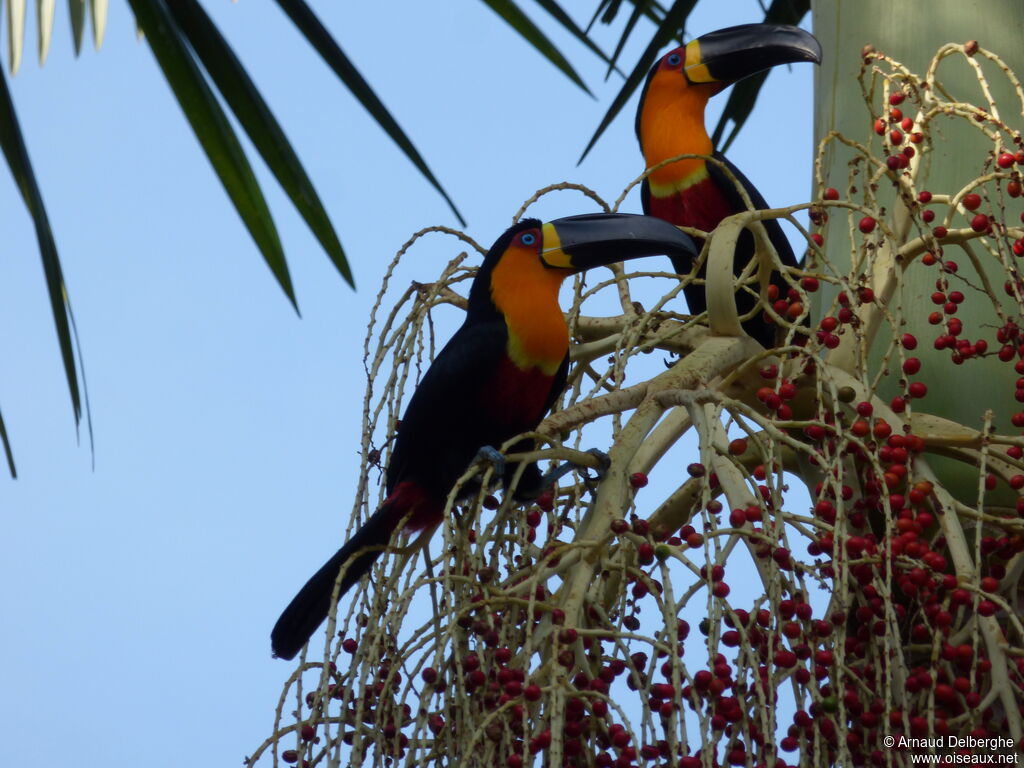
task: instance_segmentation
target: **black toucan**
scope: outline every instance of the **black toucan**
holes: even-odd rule
[[[710,155],[726,165],[746,191],[755,209],[769,208],[758,191],[736,167],[715,150],[705,127],[705,108],[710,97],[739,80],[776,65],[806,61],[821,63],[821,49],[817,40],[807,32],[787,25],[749,24],[713,31],[665,54],[652,68],[643,90],[636,119],[636,132],[648,169],[681,154]],[[747,209],[733,182],[718,166],[699,157],[676,161],[651,172],[644,181],[641,192],[644,212],[678,225],[689,226],[710,232],[726,217]],[[745,331],[767,348],[775,345],[777,329],[760,311],[743,322]],[[797,260],[777,220],[763,221],[770,239],[785,266],[797,266]],[[754,254],[754,238],[748,230],[743,231],[736,246],[735,271],[739,276]],[[684,291],[691,312],[697,315],[707,309],[703,285],[690,285]],[[744,291],[737,294],[737,306],[741,317],[753,312],[758,300]],[[789,287],[777,271],[770,277],[781,298],[785,298]],[[677,258],[672,260],[676,273],[689,274],[693,261]],[[781,134],[766,141],[766,147],[782,140]]]
[[[353,537],[307,582],[284,611],[270,634],[274,656],[291,659],[298,653],[329,612],[332,593],[342,565],[348,565],[338,590],[341,595],[367,572],[404,518],[407,530],[431,529],[441,522],[448,493],[483,446],[498,446],[516,435],[536,428],[564,387],[568,370],[569,332],[557,298],[564,278],[589,268],[660,253],[691,261],[698,253],[691,238],[661,219],[631,214],[592,214],[559,219],[548,223],[526,218],[505,232],[489,250],[471,286],[465,321],[437,356],[415,390],[399,426],[386,473],[386,500]],[[540,472],[532,465],[520,480],[519,487],[541,484]],[[532,440],[515,447],[515,451],[530,449]],[[506,482],[516,468],[506,467]]]

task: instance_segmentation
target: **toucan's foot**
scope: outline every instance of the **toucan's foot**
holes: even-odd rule
[[[493,467],[495,476],[500,477],[504,477],[506,468],[506,460],[503,454],[491,445],[485,445],[479,449],[476,455],[476,461],[482,463],[490,463]]]
[[[605,477],[611,462],[608,455],[598,449],[590,449],[585,452],[597,457],[600,467],[594,471],[594,476],[590,477],[590,467],[582,467],[571,462],[567,462],[545,473],[540,482],[542,488],[547,488],[555,483],[564,476],[575,469],[580,469],[584,481],[588,484],[595,480],[600,481]]]

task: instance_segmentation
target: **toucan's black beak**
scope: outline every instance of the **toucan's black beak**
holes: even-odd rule
[[[759,72],[781,64],[804,62],[822,63],[822,52],[820,44],[814,36],[794,26],[767,24],[746,24],[718,30],[702,35],[687,44],[683,72],[691,83],[720,83],[724,87]]]
[[[642,215],[618,213],[609,213],[580,215],[562,218],[544,224],[541,259],[546,266],[579,271],[641,257],[661,255],[697,257],[699,252],[691,238],[673,225],[661,219]]]

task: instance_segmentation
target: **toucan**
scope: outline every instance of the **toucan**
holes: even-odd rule
[[[590,214],[562,218],[547,223],[525,218],[506,231],[488,251],[470,287],[465,320],[435,358],[415,390],[399,425],[385,475],[385,501],[354,535],[305,584],[281,615],[271,633],[273,655],[292,660],[329,613],[332,595],[342,567],[347,565],[338,590],[340,596],[366,574],[404,520],[405,530],[431,530],[441,522],[450,490],[483,448],[496,447],[519,434],[535,429],[564,389],[569,363],[569,331],[559,304],[559,290],[565,277],[595,267],[644,256],[665,255],[679,259],[695,259],[699,251],[690,237],[661,219],[633,214]],[[516,489],[526,495],[539,493],[543,479],[535,464],[525,468]],[[506,488],[516,468],[508,464],[503,471]],[[531,439],[515,444],[513,451],[530,450]]]
[[[756,210],[769,207],[754,185],[715,148],[705,128],[705,110],[708,100],[728,86],[751,75],[780,64],[803,62],[821,63],[821,46],[811,34],[790,25],[746,24],[710,32],[666,53],[651,69],[643,89],[636,118],[636,132],[648,169],[681,154],[709,155],[724,164],[745,190]],[[656,216],[672,223],[711,232],[725,217],[748,209],[732,180],[715,164],[699,157],[679,160],[651,171],[643,182],[641,192],[644,213]],[[759,300],[744,290],[737,293],[737,307],[741,317],[750,315],[743,323],[744,330],[768,349],[776,345],[777,328],[763,312],[754,312]],[[771,241],[784,265],[797,266],[797,260],[776,219],[763,221]],[[734,271],[739,276],[754,255],[754,237],[745,229],[737,243]],[[683,289],[691,314],[700,314],[707,308],[703,285],[692,284]],[[786,297],[789,286],[779,272],[772,272],[771,283],[777,287],[780,299]],[[676,257],[672,259],[675,272],[689,275],[694,262]],[[785,138],[779,135],[765,139],[766,147],[777,147]]]

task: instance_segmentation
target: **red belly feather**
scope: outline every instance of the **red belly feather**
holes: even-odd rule
[[[554,377],[546,374],[538,368],[520,369],[507,356],[503,356],[494,374],[481,390],[480,409],[494,426],[496,433],[501,433],[503,441],[520,432],[533,430],[543,418],[554,381]]]
[[[713,180],[709,178],[665,197],[657,197],[652,193],[650,200],[650,214],[675,224],[695,227],[710,233],[726,217],[735,213]]]

